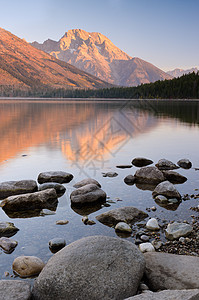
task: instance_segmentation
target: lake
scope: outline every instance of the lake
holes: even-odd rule
[[[20,229],[12,238],[18,241],[18,245],[12,254],[6,254],[0,249],[0,273],[1,279],[10,278],[5,276],[4,272],[8,271],[12,277],[12,262],[19,255],[31,255],[38,256],[46,262],[53,255],[49,249],[48,244],[49,240],[56,237],[64,238],[68,244],[82,237],[92,235],[101,235],[117,236],[114,229],[101,224],[95,219],[96,215],[114,208],[126,206],[134,206],[144,211],[155,205],[158,210],[149,212],[149,217],[157,217],[161,220],[191,221],[191,215],[198,213],[189,210],[190,206],[198,205],[197,198],[182,202],[176,210],[170,210],[159,206],[154,202],[151,191],[138,189],[135,185],[129,186],[124,183],[125,176],[136,173],[137,168],[125,169],[115,168],[119,164],[131,164],[132,159],[136,157],[145,157],[151,159],[156,163],[161,158],[169,159],[175,163],[182,158],[189,158],[194,166],[190,170],[178,169],[179,173],[187,177],[187,182],[175,186],[181,194],[193,194],[195,189],[199,187],[199,172],[193,168],[199,168],[199,101],[146,100],[136,101],[123,100],[111,101],[47,100],[2,100],[0,102],[0,182],[15,180],[30,179],[36,180],[40,172],[58,170],[65,171],[73,174],[74,178],[70,183],[65,184],[66,192],[59,200],[59,204],[54,215],[20,217],[10,217],[0,208],[0,221],[7,221],[12,222]],[[88,177],[94,178],[100,182],[103,190],[107,193],[110,206],[96,206],[87,211],[71,208],[70,193],[74,190],[73,185],[77,182]],[[81,221],[84,214],[89,214],[89,218],[97,223],[92,226],[86,225]],[[113,178],[103,177],[101,172],[117,172],[118,176]],[[69,224],[61,226],[56,224],[56,220],[68,219]],[[133,241],[132,237],[128,237],[129,241]]]

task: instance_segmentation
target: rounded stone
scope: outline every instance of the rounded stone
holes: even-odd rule
[[[43,261],[39,258],[34,256],[18,256],[13,262],[12,266],[14,273],[15,273],[21,277],[29,277],[37,275],[40,273],[44,266],[44,265]]]
[[[134,158],[132,161],[132,164],[137,167],[143,167],[149,165],[153,163],[153,161],[149,159],[141,157],[136,157],[138,158]]]
[[[42,299],[54,300],[55,299],[63,300],[68,299],[72,300],[79,299],[81,294],[81,299],[93,299],[97,300],[106,299],[124,299],[136,294],[137,290],[145,268],[145,262],[142,254],[134,244],[122,239],[104,236],[90,236],[77,241],[65,247],[53,256],[48,262],[34,283],[33,292],[33,296],[35,300]]]
[[[56,190],[57,196],[61,196],[65,193],[66,189],[62,184],[54,182],[46,182],[48,183],[44,183],[40,185],[38,189],[39,189],[39,191],[45,190],[50,188],[54,188]]]
[[[126,223],[124,222],[120,222],[116,224],[115,229],[117,231],[131,233],[132,231],[131,227]]]
[[[106,193],[96,185],[94,184],[87,184],[73,191],[70,196],[71,202],[74,205],[82,205],[95,202],[105,202],[106,200]]]
[[[194,228],[190,225],[185,223],[181,223],[176,222],[169,224],[168,223],[167,229],[166,227],[165,234],[167,239],[172,240],[177,239],[181,237],[185,237],[191,233],[193,229]]]
[[[136,180],[136,183],[148,184],[153,185],[153,184],[157,184],[165,180],[165,178],[163,174],[158,168],[151,166],[149,167],[143,167],[137,170],[134,176],[135,176]]]
[[[139,248],[142,253],[149,252],[154,252],[155,250],[154,246],[150,243],[148,242],[144,243],[139,244]]]
[[[150,230],[159,230],[160,228],[160,227],[157,220],[155,218],[151,218],[151,219],[147,221],[146,228]]]
[[[73,187],[78,188],[79,188],[88,184],[94,184],[101,188],[101,186],[99,182],[94,179],[90,178],[86,178],[86,179],[81,180],[83,181],[77,182],[77,183],[73,185]]]
[[[180,166],[182,168],[186,169],[190,169],[192,166],[192,164],[190,160],[188,159],[181,159],[177,162],[178,166]]]
[[[162,195],[168,198],[175,198],[179,200],[181,199],[181,195],[180,194],[177,190],[173,184],[168,181],[164,181],[160,183],[159,183],[154,190],[152,194],[154,198],[155,197],[158,195]]]
[[[179,167],[172,162],[166,159],[160,159],[156,165],[156,167],[160,170],[169,170],[178,169]]]
[[[67,220],[57,220],[56,223],[56,225],[65,225],[69,223],[69,221]]]
[[[38,181],[40,184],[48,182],[64,183],[68,183],[69,182],[73,179],[73,175],[69,173],[62,171],[47,171],[49,172],[44,172],[40,173],[38,177]]]
[[[127,175],[124,179],[124,182],[128,185],[133,185],[135,182],[135,176],[131,175]]]

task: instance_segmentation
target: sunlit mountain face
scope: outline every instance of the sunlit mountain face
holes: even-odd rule
[[[135,112],[128,115],[128,110],[116,105],[113,110],[106,104],[79,103],[75,102],[71,103],[50,102],[38,103],[25,102],[0,102],[0,162],[13,158],[18,154],[32,147],[43,145],[47,147],[52,147],[59,148],[67,159],[73,161],[83,161],[91,155],[99,159],[117,150],[128,140],[132,137],[148,131],[156,125],[147,112]]]
[[[28,43],[0,27],[0,91],[7,86],[11,86],[15,89],[26,90],[33,89],[56,88],[101,88],[109,86],[108,84],[82,71],[71,65],[59,60],[48,54],[33,47]]]

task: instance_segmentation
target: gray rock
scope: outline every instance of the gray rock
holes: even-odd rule
[[[62,184],[54,182],[47,182],[49,183],[44,183],[40,185],[38,189],[39,189],[39,191],[45,190],[50,188],[54,188],[56,191],[58,197],[62,196],[65,193],[66,189]]]
[[[168,202],[171,204],[176,204],[180,202],[175,198],[170,198],[172,199],[168,199]]]
[[[190,169],[192,166],[192,164],[190,160],[188,159],[182,159],[177,162],[178,166],[180,166],[182,168],[186,169]]]
[[[179,184],[183,183],[187,181],[187,178],[186,177],[182,175],[177,172],[170,170],[166,171],[163,171],[163,173],[166,179],[172,183],[175,184]]]
[[[152,184],[157,184],[165,180],[163,173],[157,168],[152,166],[150,167],[146,167],[140,168],[140,169],[136,171],[135,175],[134,175],[136,179],[136,183],[149,184],[154,185]]]
[[[54,182],[61,183],[66,183],[70,182],[73,178],[73,175],[69,173],[61,171],[50,171],[48,172],[43,172],[39,174],[38,178],[38,182],[41,184],[47,182]]]
[[[144,255],[146,262],[146,270],[145,272],[149,288],[155,291],[159,290],[170,289],[180,289],[178,290],[185,289],[199,289],[199,257],[190,256],[184,255],[179,255],[157,252],[151,253],[145,253]]]
[[[123,169],[129,168],[132,168],[132,165],[118,165],[115,167]]]
[[[118,208],[108,211],[97,216],[96,217],[97,220],[102,223],[109,226],[114,226],[119,222],[125,222],[129,224],[133,224],[138,221],[139,221],[144,219],[149,215],[144,212],[134,207],[121,207],[123,208]]]
[[[96,202],[105,202],[106,200],[106,193],[96,185],[94,184],[88,184],[84,186],[77,189],[72,192],[70,196],[71,202],[74,205],[82,205],[91,203]]]
[[[88,184],[94,184],[101,188],[101,186],[99,182],[94,179],[90,178],[86,178],[86,179],[81,180],[83,181],[77,182],[77,183],[73,185],[73,187],[78,188],[82,187]]]
[[[125,240],[104,236],[94,236],[81,239],[65,247],[53,256],[48,262],[34,283],[33,292],[34,299],[46,299],[50,300],[59,299],[59,300],[66,299],[74,300],[79,299],[105,299],[103,300],[123,299],[132,295],[135,295],[144,271],[145,266],[145,262],[143,258],[143,254],[139,251],[135,245]]]
[[[148,242],[150,238],[150,237],[144,234],[140,236],[140,239],[144,242]]]
[[[185,237],[191,233],[193,229],[191,225],[185,223],[181,223],[173,222],[175,223],[168,224],[166,229],[165,232],[166,238],[170,240],[178,239],[180,237]]]
[[[126,223],[124,222],[120,222],[116,224],[115,229],[117,231],[131,233],[132,231],[131,227]]]
[[[180,194],[177,190],[173,184],[168,181],[164,181],[160,183],[159,183],[154,190],[152,194],[154,198],[158,195],[162,195],[168,198],[175,198],[179,200],[181,199],[181,195]]]
[[[147,229],[152,230],[159,230],[160,228],[160,227],[157,220],[154,218],[152,218],[148,220],[146,226]]]
[[[189,290],[166,290],[158,292],[155,293],[150,291],[146,293],[142,293],[142,294],[131,297],[124,300],[198,300],[199,298],[199,289],[191,289]]]
[[[162,242],[157,240],[154,240],[151,242],[155,249],[156,250],[160,249],[160,247],[164,244]]]
[[[34,256],[20,256],[14,259],[12,266],[14,273],[15,273],[21,277],[24,278],[33,276],[38,275],[41,271],[43,269],[44,265],[43,261],[39,258]]]
[[[0,280],[0,294],[1,300],[31,300],[31,286],[28,282],[20,280]]]
[[[146,243],[141,243],[139,244],[139,248],[142,253],[149,252],[154,252],[155,250],[154,246],[150,243],[148,242],[144,242]]]
[[[36,181],[32,180],[22,180],[20,181],[9,181],[0,183],[0,199],[4,199],[10,196],[34,192],[38,190],[37,184]]]
[[[178,169],[179,167],[172,162],[166,159],[160,159],[156,165],[156,167],[160,170],[169,170]]]
[[[9,238],[5,237],[1,237],[0,240],[0,246],[6,253],[10,253],[15,249],[18,244],[18,242]]]
[[[13,196],[11,196],[2,201],[0,205],[5,211],[20,211],[37,209],[48,208],[58,202],[57,198],[57,194],[54,188],[53,189],[49,189],[33,193],[24,194]]]
[[[165,196],[161,195],[157,195],[155,198],[155,202],[156,201],[163,204],[168,204],[168,200]]]
[[[62,238],[55,238],[49,241],[49,248],[53,254],[54,253],[55,253],[60,250],[64,247],[66,246],[66,241]]]
[[[109,172],[105,173],[101,173],[103,174],[103,177],[114,177],[118,176],[118,173],[114,172]]]
[[[132,164],[137,167],[143,167],[149,165],[153,163],[153,161],[149,159],[141,157],[136,157],[138,158],[134,158],[132,161]]]
[[[124,182],[128,185],[133,185],[135,182],[135,176],[131,175],[127,175],[124,179]]]
[[[17,231],[18,231],[20,230],[16,227],[15,227],[13,223],[9,222],[0,222],[0,237],[4,236],[5,237],[9,237],[14,235],[14,233],[15,235]]]

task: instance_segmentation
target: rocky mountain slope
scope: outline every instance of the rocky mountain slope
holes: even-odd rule
[[[107,37],[100,33],[94,32],[90,33],[80,29],[73,29],[66,32],[62,38],[58,42],[48,39],[42,44],[35,42],[31,43],[31,45],[38,49],[42,50],[61,60],[71,64],[103,80],[116,85],[127,86],[135,86],[139,84],[153,82],[158,80],[171,79],[172,77],[148,62],[138,58],[133,58],[114,45]]]
[[[178,78],[176,77],[180,77],[186,74],[192,73],[193,72],[197,73],[199,71],[196,67],[194,68],[188,69],[186,70],[177,68],[171,71],[169,71],[166,73],[172,76]]]
[[[13,88],[23,89],[38,88],[49,88],[47,87],[56,88],[101,88],[109,86],[108,84],[93,76],[82,71],[71,65],[59,60],[48,54],[33,47],[28,43],[0,27],[0,87],[2,90],[6,86],[13,86]]]

